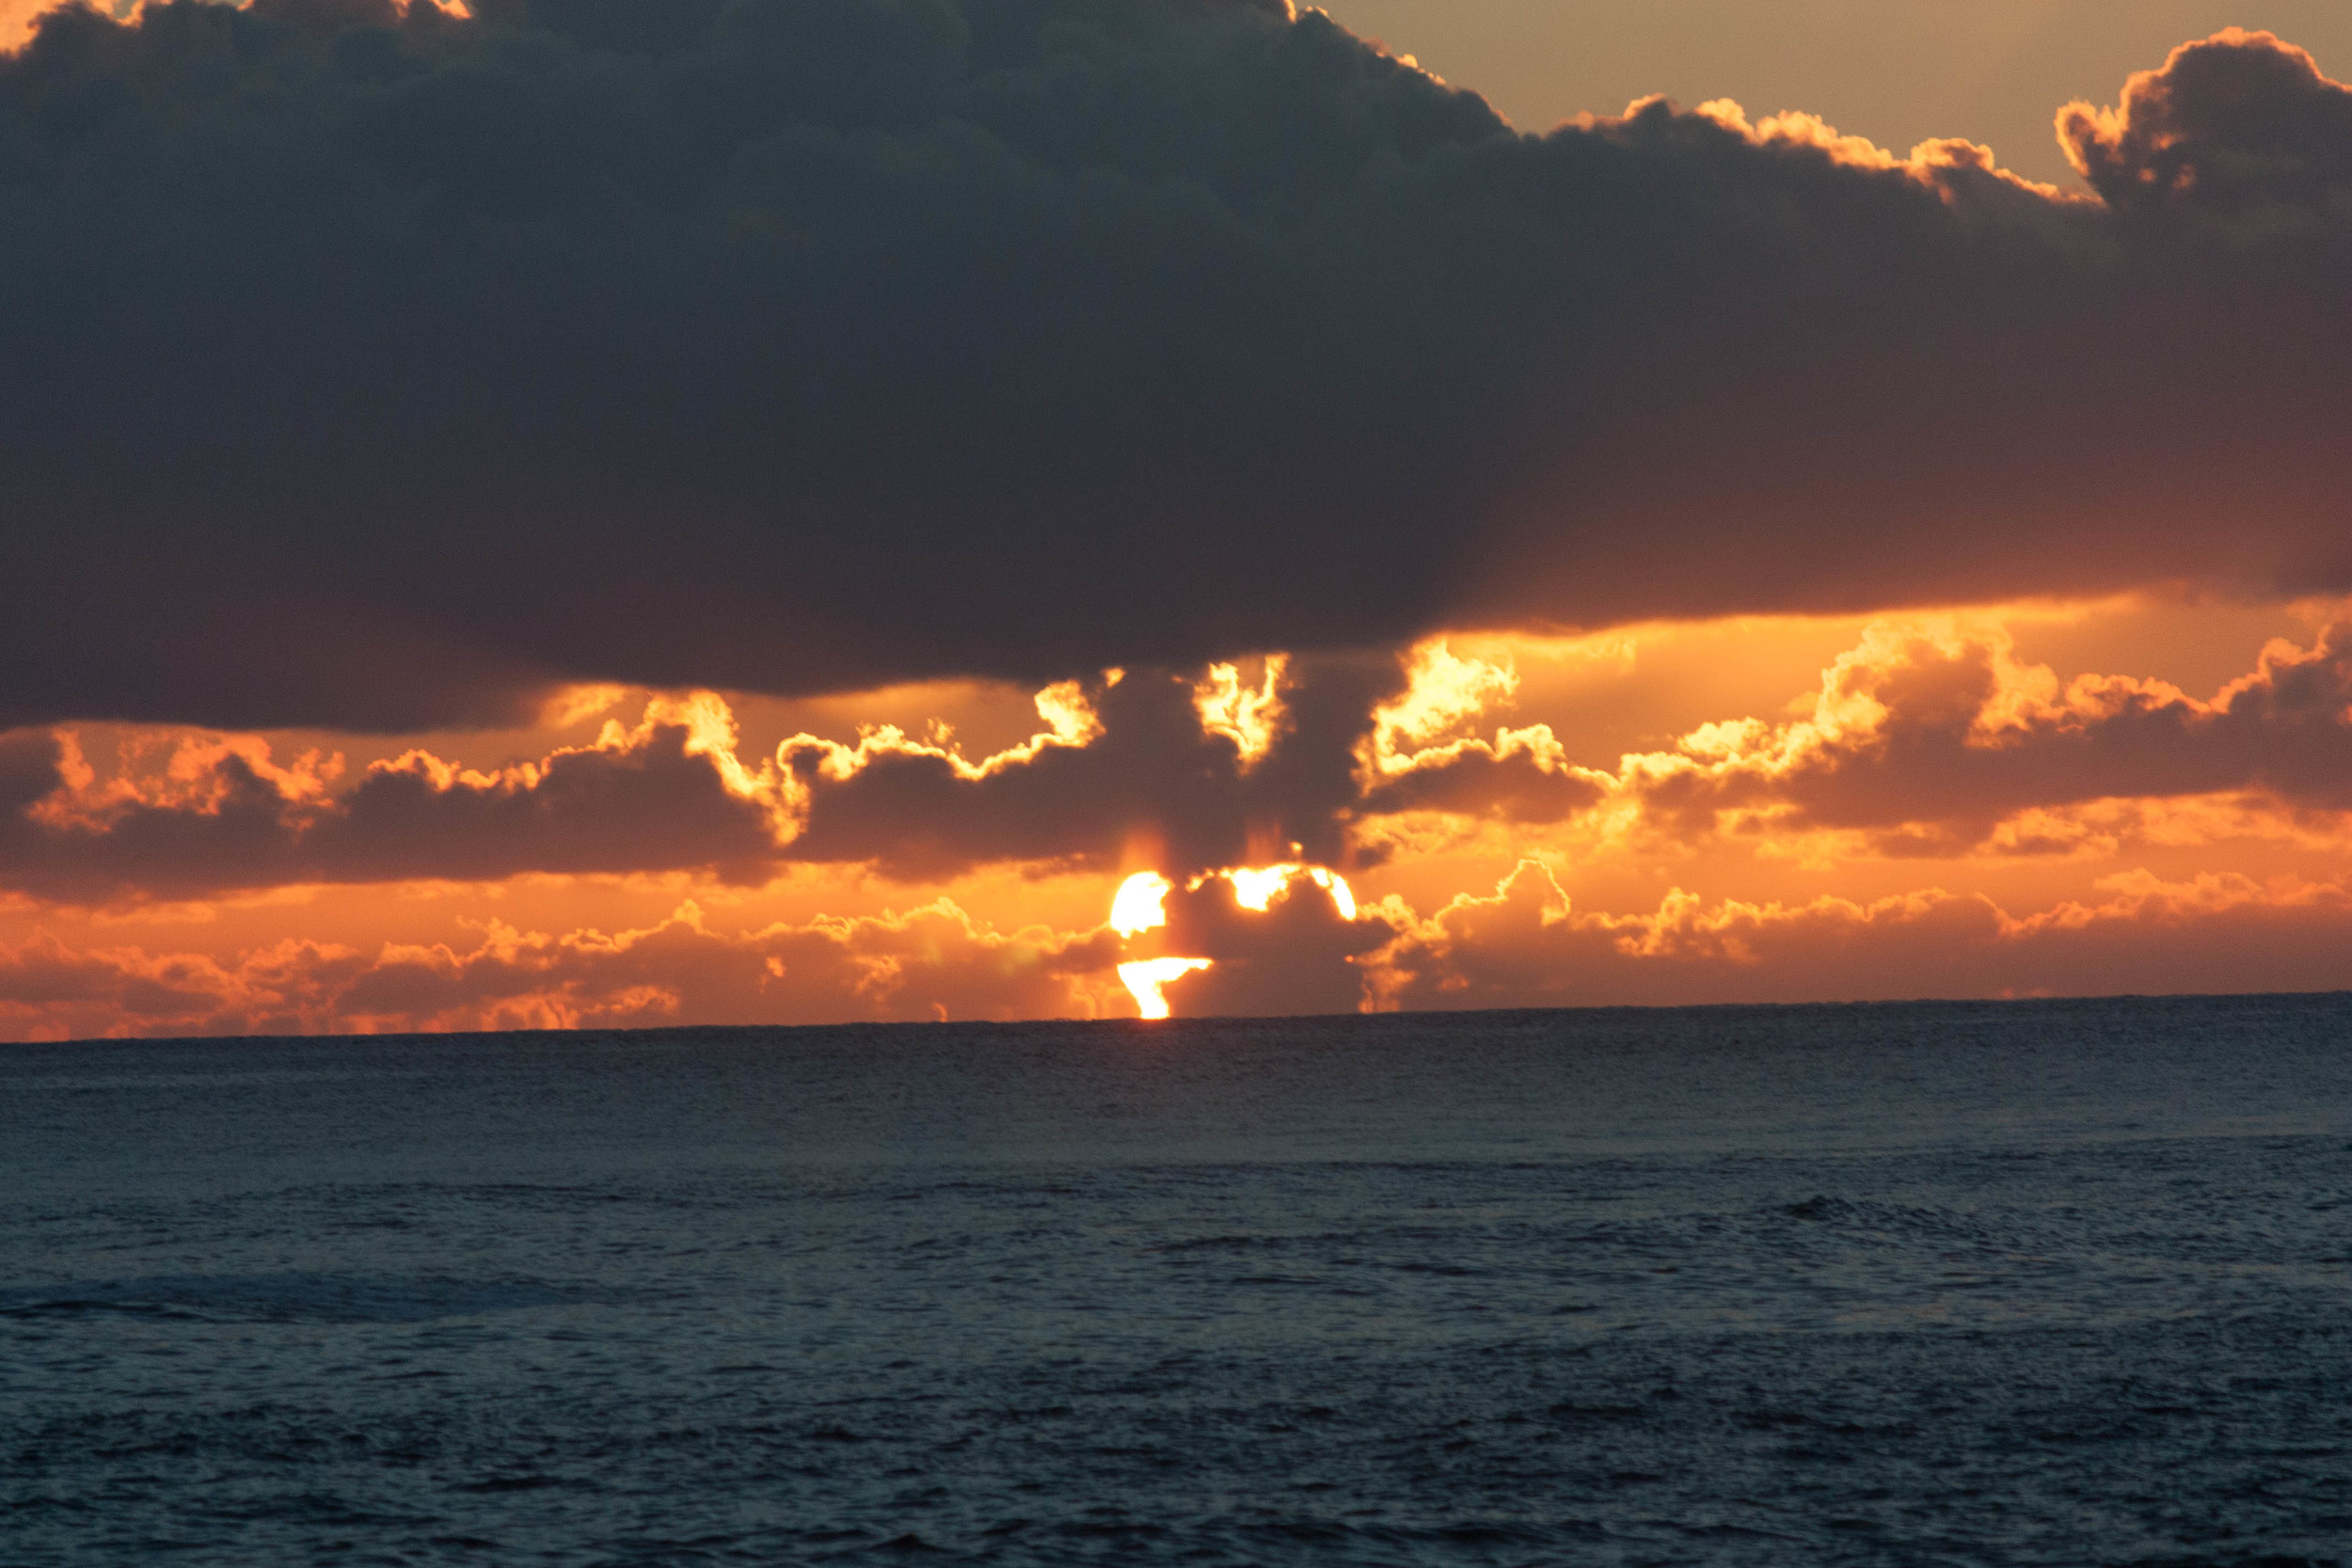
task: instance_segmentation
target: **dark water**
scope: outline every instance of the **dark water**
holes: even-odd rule
[[[2352,997],[1483,1016],[1314,1022],[21,1047],[0,1050],[0,1560],[8,1563],[1103,1561],[1242,1563],[2285,1563],[2352,1556]]]

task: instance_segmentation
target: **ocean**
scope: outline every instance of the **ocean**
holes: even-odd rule
[[[2352,1560],[2352,996],[1505,1013],[1295,1020],[0,1046],[0,1562],[47,1564],[534,1563],[2280,1564]]]

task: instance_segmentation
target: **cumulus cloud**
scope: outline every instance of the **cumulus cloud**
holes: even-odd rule
[[[2269,232],[2352,219],[2352,89],[2324,75],[2311,55],[2270,35],[2234,28],[2175,50],[2161,70],[2134,74],[2116,108],[2072,103],[2058,115],[2058,135],[2072,162],[2110,206],[2129,215],[2182,210]]]
[[[775,868],[787,809],[774,769],[747,770],[734,753],[735,736],[724,705],[707,696],[683,703],[658,702],[633,730],[612,721],[595,743],[485,772],[417,750],[369,767],[354,786],[334,790],[335,761],[310,755],[281,768],[253,737],[178,736],[152,770],[101,779],[71,735],[36,730],[0,736],[0,886],[79,905],[314,882],[380,882],[408,879],[496,880],[528,872],[572,874],[702,869],[736,881],[762,880]]]
[[[1873,608],[2196,578],[2285,590],[2352,584],[2342,526],[2352,461],[2328,420],[2352,391],[2337,90],[2265,35],[2224,36],[2069,130],[2107,202],[2066,201],[2005,180],[1963,142],[1888,157],[1811,121],[1648,104],[1533,137],[1310,10],[1170,0],[485,0],[469,20],[420,0],[260,0],[243,11],[174,0],[122,24],[70,8],[0,65],[0,332],[11,526],[0,546],[0,726],[83,719],[387,730],[510,720],[565,680],[811,693],[958,673],[1056,682],[1108,667],[1191,669],[1249,650],[1390,647],[1449,625],[1572,625],[1740,610]],[[2193,224],[2137,198],[2142,168],[2198,196]]]
[[[1603,787],[1610,799],[1637,804],[1654,827],[1687,837],[1720,832],[1756,833],[1854,831],[1884,853],[1947,854],[1975,848],[2026,814],[2094,802],[2233,794],[2255,795],[2296,812],[2352,811],[2352,623],[2328,624],[2308,648],[2280,640],[2264,648],[2253,670],[2203,700],[2159,680],[2088,674],[2062,685],[2048,667],[2022,663],[1999,626],[1939,617],[1883,621],[1831,666],[1805,715],[1778,724],[1754,719],[1703,725],[1670,751],[1628,756]],[[2031,847],[2013,832],[2002,843],[2010,851]]]
[[[1442,639],[1409,651],[1403,691],[1376,706],[1356,750],[1362,798],[1357,814],[1367,818],[1424,811],[1498,817],[1518,824],[1549,824],[1597,801],[1606,793],[1601,775],[1573,766],[1549,723],[1498,727],[1491,741],[1477,733],[1460,733],[1518,689],[1517,670],[1487,660],[1456,657]]]

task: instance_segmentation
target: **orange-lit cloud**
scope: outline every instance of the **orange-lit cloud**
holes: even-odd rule
[[[866,863],[902,882],[1010,863],[1108,871],[1147,833],[1174,878],[1237,864],[1373,864],[1484,824],[1635,842],[1728,839],[1793,858],[2074,853],[2090,842],[2180,842],[2200,821],[2226,833],[2342,838],[2338,816],[2352,808],[2352,646],[2344,622],[2323,626],[2309,645],[2274,641],[2246,673],[2202,699],[2157,678],[2086,673],[2068,680],[2022,657],[1998,618],[1947,614],[1879,618],[1827,666],[1798,717],[1718,719],[1607,768],[1575,764],[1549,722],[1489,725],[1518,686],[1506,656],[1467,657],[1434,641],[1395,660],[1268,662],[1288,679],[1282,724],[1248,749],[1200,705],[1203,682],[1151,671],[1047,688],[1035,698],[1042,729],[983,758],[882,725],[851,745],[799,734],[771,760],[745,760],[735,714],[714,694],[653,699],[634,727],[608,719],[596,739],[485,771],[415,749],[356,770],[312,750],[281,766],[255,736],[127,731],[120,764],[102,776],[70,731],[0,738],[0,886],[67,902],[105,903],[308,882],[498,879],[524,873],[687,871],[754,884],[794,863]]]
[[[1443,639],[1415,647],[1407,659],[1406,690],[1374,709],[1372,727],[1356,748],[1363,816],[1377,816],[1433,810],[1470,816],[1496,814],[1518,822],[1548,823],[1596,802],[1603,791],[1596,776],[1570,767],[1564,748],[1548,723],[1497,727],[1492,740],[1466,732],[1491,706],[1506,703],[1518,684],[1516,671],[1506,663],[1456,657]]]
[[[251,738],[182,734],[102,780],[71,735],[33,731],[0,736],[0,884],[72,903],[179,895],[313,881],[492,880],[526,872],[635,872],[697,866],[738,880],[771,872],[791,828],[783,781],[772,766],[747,768],[736,755],[725,705],[707,697],[655,703],[633,729],[610,721],[596,741],[484,772],[416,750],[370,766],[348,790],[330,790],[337,761],[308,755],[281,768]]]
[[[1368,984],[1382,1006],[1426,1008],[2136,992],[2344,989],[2352,981],[2352,885],[2285,880],[2266,885],[2226,875],[2169,885],[2141,875],[2114,878],[2094,899],[2016,916],[1983,897],[1931,889],[1862,903],[1826,896],[1793,905],[1708,901],[1677,889],[1649,914],[1578,913],[1542,866],[1527,863],[1488,895],[1466,895],[1406,930],[1369,966]]]
[[[1816,115],[1788,110],[1751,123],[1743,107],[1733,100],[1720,99],[1701,103],[1695,111],[1758,146],[1810,150],[1845,167],[1901,174],[1937,191],[1947,201],[1999,199],[2005,186],[2017,195],[2061,205],[2068,199],[2056,186],[2027,180],[1997,166],[1991,149],[1963,138],[1945,137],[1920,142],[1902,159],[1861,136],[1842,135]],[[1627,118],[1638,116],[1664,100],[1652,98],[1628,106]],[[2032,209],[2021,202],[2010,209],[2013,213],[2030,213]]]
[[[1265,655],[1258,685],[1244,685],[1238,666],[1224,661],[1211,665],[1205,679],[1194,687],[1194,700],[1204,731],[1232,741],[1241,768],[1247,772],[1270,751],[1289,719],[1279,693],[1289,660],[1285,654]]]
[[[1182,868],[1249,858],[1260,841],[1278,851],[1304,839],[1327,854],[1338,847],[1338,813],[1352,803],[1351,752],[1395,669],[1384,660],[1344,665],[1295,681],[1283,699],[1284,659],[1273,656],[1261,687],[1216,701],[1217,671],[1196,682],[1160,670],[1052,685],[1034,696],[1041,727],[1025,739],[975,759],[944,732],[921,739],[892,724],[866,727],[854,745],[803,733],[783,739],[772,761],[747,755],[731,705],[712,693],[654,697],[634,727],[609,718],[594,739],[485,770],[416,747],[349,770],[340,755],[307,752],[281,766],[260,736],[132,729],[117,733],[118,761],[103,776],[72,729],[0,735],[0,885],[86,903],[310,881],[491,880],[524,873],[623,873],[697,869],[733,881],[760,880],[788,863],[869,863],[898,880],[930,879],[1000,862],[1115,863],[1137,831],[1149,830]],[[594,716],[567,699],[556,721]]]
[[[18,50],[28,40],[40,18],[47,13],[72,0],[0,0],[0,50]],[[125,8],[126,15],[135,13],[135,7]],[[111,14],[115,7],[105,6],[101,8]]]
[[[1136,958],[1115,931],[997,930],[944,899],[902,913],[723,929],[690,904],[645,928],[550,932],[482,920],[456,942],[358,945],[291,939],[221,955],[119,943],[75,948],[43,932],[0,945],[0,1037],[821,1022],[1148,1015],[1162,1002],[1190,1015],[1916,996],[2340,988],[2352,981],[2352,879],[2257,879],[2223,873],[2172,882],[2143,873],[2106,877],[2086,896],[2026,911],[1933,887],[1864,902],[1826,895],[1796,903],[1710,900],[1677,890],[1647,912],[1581,912],[1541,866],[1526,863],[1488,895],[1461,895],[1424,918],[1392,896],[1344,920],[1324,886],[1297,876],[1259,912],[1243,908],[1223,877],[1175,898],[1168,939],[1194,952]]]
[[[2352,625],[2329,624],[2308,648],[2278,641],[2262,650],[2254,670],[2202,700],[2161,681],[2087,674],[2062,686],[2050,669],[2018,662],[2009,635],[1996,626],[1947,617],[1883,621],[1830,667],[1804,717],[1780,722],[1751,719],[1701,726],[1669,752],[1627,756],[1610,789],[1637,800],[1647,817],[1680,832],[1864,830],[1884,853],[1949,853],[1983,842],[2016,814],[2137,797],[2150,800],[2239,792],[2265,796],[2290,807],[2333,813],[2352,807]]]
[[[41,934],[0,950],[0,1033],[15,1038],[114,1033],[184,1034],[428,1030],[1082,1016],[1111,1008],[1116,989],[1107,975],[1116,951],[1107,933],[996,932],[945,899],[900,914],[818,921],[729,933],[712,929],[691,903],[653,927],[609,934],[590,928],[554,935],[485,921],[462,944],[386,944],[374,951],[294,941],[228,958],[149,952],[134,945],[76,952]]]

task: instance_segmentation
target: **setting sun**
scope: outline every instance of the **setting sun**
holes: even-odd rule
[[[1133,874],[1120,884],[1114,898],[1108,923],[1119,934],[1131,937],[1166,925],[1165,901],[1173,886],[1163,877],[1153,871]]]
[[[1141,1016],[1146,1019],[1168,1019],[1170,1015],[1170,1006],[1162,990],[1165,985],[1185,974],[1213,967],[1213,960],[1202,958],[1162,958],[1123,963],[1118,967],[1119,976],[1135,999]]]

